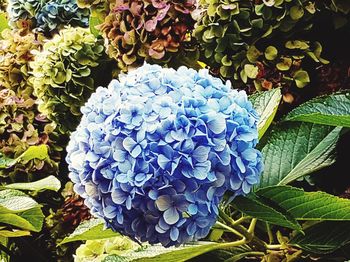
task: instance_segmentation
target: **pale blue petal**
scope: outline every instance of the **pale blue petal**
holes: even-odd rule
[[[242,186],[242,191],[246,194],[248,194],[250,192],[251,186],[245,181],[243,181]]]
[[[163,155],[159,155],[157,159],[157,162],[159,166],[163,169],[166,169],[167,165],[171,162],[171,160],[167,158]]]
[[[255,161],[257,157],[257,151],[255,149],[251,148],[249,149],[247,149],[242,152],[241,155],[245,160],[250,161]]]
[[[197,205],[194,204],[190,204],[188,207],[188,212],[190,215],[194,215],[197,214],[198,210],[198,209]]]
[[[208,128],[215,134],[219,134],[226,130],[226,119],[219,115],[216,115],[215,118],[208,122]]]
[[[133,138],[127,137],[123,140],[123,147],[130,153],[134,148],[137,144],[137,142],[132,139]]]
[[[176,221],[177,223],[180,217],[179,216],[178,210],[177,212],[176,208],[172,207],[168,209],[164,212],[163,217],[166,223],[170,225],[172,225],[176,223]]]
[[[113,154],[113,159],[119,162],[123,162],[125,161],[127,152],[122,150],[115,150]]]
[[[117,189],[113,191],[112,190],[111,196],[114,203],[119,204],[119,205],[124,203],[126,201],[127,197],[126,193],[124,191]]]
[[[170,239],[173,241],[177,241],[177,240],[179,236],[179,231],[177,227],[172,227],[170,231]]]
[[[188,234],[188,235],[193,236],[197,229],[197,228],[196,224],[192,222],[193,223],[191,223],[187,226],[186,231]]]
[[[130,153],[132,157],[136,158],[141,154],[142,150],[141,146],[139,145],[137,145]]]
[[[158,210],[163,211],[164,211],[170,208],[172,204],[172,200],[171,200],[170,196],[166,195],[161,195],[163,196],[159,196],[155,202],[156,206],[157,206]]]
[[[246,168],[241,158],[239,157],[236,158],[236,163],[238,167],[242,173],[245,173],[246,169]]]
[[[199,146],[193,151],[192,156],[195,160],[199,162],[203,162],[207,160],[210,151],[210,147],[200,146]]]
[[[231,178],[230,181],[230,186],[232,190],[237,190],[241,188],[242,182],[241,180],[233,178]]]

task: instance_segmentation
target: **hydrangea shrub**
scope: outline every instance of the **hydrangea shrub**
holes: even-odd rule
[[[165,246],[177,245],[205,237],[217,219],[218,206],[226,191],[231,191],[235,195],[244,195],[249,193],[253,185],[258,182],[263,166],[260,152],[254,148],[258,140],[257,124],[258,116],[244,91],[231,90],[229,83],[224,84],[221,80],[210,76],[207,70],[196,71],[182,66],[177,70],[147,64],[111,82],[107,88],[99,87],[82,109],[83,117],[76,131],[72,133],[70,142],[67,148],[67,160],[69,167],[71,180],[75,183],[74,190],[84,198],[86,204],[94,215],[104,218],[107,226],[135,239],[152,243],[160,243]]]

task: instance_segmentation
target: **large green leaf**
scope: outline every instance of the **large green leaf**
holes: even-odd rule
[[[37,207],[23,212],[23,213],[14,214],[10,213],[4,214],[0,214],[0,223],[7,224],[26,230],[28,230],[38,232],[41,230],[43,222],[44,216],[40,208],[41,207]]]
[[[249,98],[257,112],[260,116],[260,119],[258,123],[259,137],[260,138],[262,137],[270,125],[273,120],[278,108],[278,106],[280,102],[282,97],[281,92],[281,90],[277,88],[278,89],[273,89],[269,91],[261,92],[251,95]]]
[[[338,93],[327,96],[318,97],[305,103],[291,111],[286,117],[285,120],[290,121],[300,121],[309,122],[334,126],[341,126],[350,127],[350,92],[348,91],[346,92]]]
[[[199,242],[195,244],[189,244],[178,247],[174,247],[166,248],[160,245],[153,245],[146,248],[141,251],[128,254],[128,259],[134,262],[182,262],[206,253],[220,248],[224,244],[209,242]]]
[[[14,165],[18,162],[23,161],[23,162],[27,162],[33,159],[38,159],[43,160],[47,158],[48,156],[48,149],[47,145],[39,145],[37,146],[30,146],[25,152],[15,159],[11,159],[1,154],[0,155],[0,169],[8,168]]]
[[[37,202],[24,193],[17,190],[7,189],[5,190],[1,190],[0,193],[0,214],[7,213],[18,213],[23,212],[29,210],[33,208],[42,207]]]
[[[29,190],[35,191],[48,190],[52,190],[57,192],[61,187],[61,183],[60,182],[56,177],[51,175],[43,179],[34,182],[26,183],[16,183],[5,185],[2,187],[9,189]]]
[[[326,222],[318,223],[313,226],[308,228],[304,231],[305,235],[301,234],[298,234],[290,240],[290,244],[296,245],[305,250],[314,253],[321,254],[325,254],[330,253],[350,243],[350,222],[324,221]]]
[[[104,229],[104,221],[100,219],[91,219],[91,220],[83,222],[83,223],[79,225],[71,235],[63,239],[64,240],[58,244],[60,245],[74,241],[89,240],[104,239],[106,238],[115,237],[119,235],[119,233],[115,232],[110,229]]]
[[[23,218],[27,220],[33,227],[32,231],[38,232],[41,231],[43,224],[44,219],[45,217],[41,209],[42,208],[37,207],[23,212],[19,214],[16,214]]]
[[[260,199],[253,194],[246,196],[239,196],[234,199],[232,203],[235,207],[238,210],[245,214],[270,223],[293,229],[300,231],[302,230],[300,224],[285,210],[275,205],[275,207],[270,206],[269,203],[264,203],[263,199]]]
[[[23,193],[23,192],[11,189],[0,190],[0,222],[4,224],[8,224],[23,229],[38,232],[41,230],[43,222],[44,216],[41,210],[41,205],[34,200],[30,197]]]
[[[273,202],[273,204],[278,205],[298,220],[321,220],[346,221],[350,221],[350,200],[337,197],[321,191],[313,192],[306,192],[301,189],[289,186],[272,186],[257,190],[256,194],[260,197]]]
[[[277,127],[270,133],[262,150],[264,161],[264,171],[260,180],[260,184],[256,187],[264,187],[274,185],[282,185],[287,184],[299,178],[309,174],[324,167],[331,165],[335,161],[334,156],[334,150],[340,134],[341,128],[302,122],[287,122]]]

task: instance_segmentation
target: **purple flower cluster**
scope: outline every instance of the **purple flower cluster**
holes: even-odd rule
[[[219,204],[225,192],[230,189],[235,195],[248,194],[253,184],[258,182],[263,166],[260,152],[254,148],[258,138],[257,125],[258,115],[248,100],[245,92],[231,89],[229,84],[209,75],[207,70],[196,71],[182,66],[177,70],[147,64],[111,82],[108,88],[99,87],[82,109],[83,117],[67,148],[67,160],[75,191],[82,196],[93,214],[105,219],[107,226],[135,239],[153,244],[160,243],[165,246],[177,245],[205,237],[217,219]]]

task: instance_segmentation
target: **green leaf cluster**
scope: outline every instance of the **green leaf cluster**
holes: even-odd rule
[[[233,206],[247,216],[256,218],[274,227],[280,227],[289,228],[295,231],[289,241],[283,243],[283,245],[296,247],[310,253],[323,254],[331,253],[350,242],[349,235],[344,233],[349,227],[350,200],[337,197],[321,191],[308,192],[290,185],[308,175],[335,162],[337,141],[344,132],[344,128],[349,127],[349,90],[326,96],[318,97],[303,104],[291,111],[279,122],[265,121],[265,125],[260,125],[259,130],[269,128],[260,144],[264,160],[265,168],[260,181],[253,192],[247,196],[236,197],[233,201]],[[272,105],[278,104],[278,90],[272,90],[251,96],[251,100],[264,120],[273,114]]]

